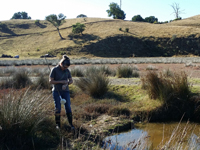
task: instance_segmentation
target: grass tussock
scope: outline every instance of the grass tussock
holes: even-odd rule
[[[25,71],[15,72],[14,75],[10,78],[5,79],[7,80],[2,80],[0,84],[0,87],[1,89],[6,88],[13,88],[17,89],[24,88],[27,86],[31,85],[32,83],[29,77],[27,72],[24,70]]]
[[[117,77],[120,78],[124,78],[135,77],[139,77],[139,75],[138,68],[130,66],[131,65],[121,65],[117,68],[116,73]]]
[[[115,75],[115,71],[111,70],[108,66],[102,65],[100,66],[93,66],[87,67],[84,74],[85,74],[85,76],[92,74],[90,73],[92,72],[98,74],[99,73],[103,74],[102,73],[108,76],[114,76]]]
[[[44,138],[43,133],[48,134],[43,131],[44,132],[40,132],[41,128],[44,129],[41,125],[45,122],[44,121],[49,123],[49,120],[47,118],[47,114],[52,113],[50,112],[49,103],[49,96],[44,96],[45,94],[43,92],[39,91],[32,91],[29,89],[23,89],[19,91],[12,90],[3,96],[0,102],[0,125],[2,129],[1,128],[0,137],[0,148],[5,149],[3,148],[10,149],[21,149],[32,148],[38,144],[41,146],[39,141],[40,137]],[[47,128],[50,130],[53,124],[51,123]],[[56,132],[52,132],[53,135]],[[47,133],[50,134],[52,133]]]
[[[166,73],[165,74],[161,73],[160,74],[153,71],[150,71],[146,76],[141,79],[142,83],[142,87],[147,90],[149,97],[153,99],[157,99],[161,100],[165,102],[168,102],[172,100],[177,99],[188,100],[190,97],[191,92],[190,85],[189,85],[186,73],[183,72],[179,73],[173,73],[173,75]]]
[[[84,75],[84,74],[83,70],[79,67],[73,67],[75,68],[71,69],[71,75],[74,77],[83,77]]]
[[[195,107],[196,104],[192,101],[192,96],[191,87],[188,82],[187,76],[184,72],[178,73],[174,72],[172,76],[168,76],[167,74],[152,72],[151,70],[146,76],[142,78],[142,86],[147,92],[148,96],[152,99],[158,100],[162,102],[163,104],[150,112],[150,116],[149,116],[151,121],[169,121],[173,120],[176,121],[182,117],[184,114],[184,120],[190,119],[194,119]]]
[[[32,86],[32,88],[45,89],[50,89],[51,88],[51,84],[49,82],[49,77],[47,76],[42,75],[40,76],[39,76]]]
[[[75,84],[83,91],[87,93],[93,97],[102,97],[108,90],[110,83],[110,82],[106,75],[103,73],[96,74],[95,72],[90,72],[87,77],[83,77],[78,79]]]

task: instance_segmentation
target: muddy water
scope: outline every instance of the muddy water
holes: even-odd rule
[[[189,145],[193,144],[194,145],[198,147],[194,148],[200,150],[200,139],[197,138],[200,137],[200,124],[194,123],[188,123],[184,122],[179,124],[178,122],[173,122],[175,123],[155,123],[141,124],[139,123],[135,125],[135,129],[133,129],[127,132],[118,134],[119,135],[115,135],[105,138],[104,140],[107,144],[107,148],[111,150],[114,149],[122,150],[126,149],[127,150],[131,149],[135,146],[137,150],[138,149],[142,149],[147,146],[148,148],[146,149],[161,149],[161,146],[165,144],[170,141],[176,143],[177,141],[181,141],[181,137],[185,137],[182,145],[190,147]],[[141,144],[136,146],[136,144],[139,139]],[[186,143],[191,139],[190,144]]]

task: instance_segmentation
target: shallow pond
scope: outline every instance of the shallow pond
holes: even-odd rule
[[[178,146],[180,148],[178,149],[183,149],[187,147],[187,149],[191,149],[195,147],[195,150],[200,150],[200,124],[194,123],[189,123],[183,122],[185,123],[172,122],[174,123],[151,123],[145,124],[139,123],[135,124],[135,129],[133,129],[127,132],[107,137],[103,140],[105,141],[104,147],[108,147],[106,148],[112,150],[124,150],[139,149],[137,150],[143,149],[147,150],[152,149],[162,149],[163,146],[168,144],[177,147],[175,148],[176,150]]]

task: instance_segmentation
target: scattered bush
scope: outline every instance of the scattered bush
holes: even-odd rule
[[[88,77],[81,77],[76,81],[76,85],[83,91],[89,94],[94,97],[102,97],[108,90],[109,83],[110,83],[108,78],[107,77],[104,73],[100,73],[96,74],[95,72],[91,72],[91,73],[86,76]]]
[[[119,31],[122,31],[122,28],[120,26]]]
[[[129,32],[129,28],[126,28],[125,31],[128,32]]]
[[[40,25],[40,20],[35,20],[35,24],[38,25]]]
[[[74,34],[78,34],[81,33],[82,35],[82,33],[85,29],[85,25],[80,23],[76,23],[75,25],[72,25],[72,29],[73,27],[72,31]]]
[[[8,28],[6,24],[0,22],[0,31],[4,31],[9,29]]]

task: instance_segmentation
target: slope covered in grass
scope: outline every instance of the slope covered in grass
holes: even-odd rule
[[[7,28],[1,29],[0,27],[0,54],[15,55],[19,55],[23,58],[37,58],[42,55],[48,53],[52,53],[59,57],[62,53],[66,53],[72,57],[80,57],[84,56],[89,57],[121,57],[144,56],[162,56],[185,55],[191,54],[195,55],[199,55],[200,48],[199,41],[200,32],[199,19],[199,15],[193,17],[164,24],[153,24],[142,22],[134,22],[115,19],[93,18],[84,18],[66,19],[66,21],[60,28],[60,33],[66,39],[61,40],[56,29],[53,25],[46,21],[41,20],[39,25],[35,25],[35,20],[10,20],[1,22],[1,24],[5,24]],[[86,28],[82,35],[72,35],[72,25],[78,22],[86,25]],[[129,32],[125,32],[125,28],[129,28]],[[119,30],[120,27],[122,31]]]

